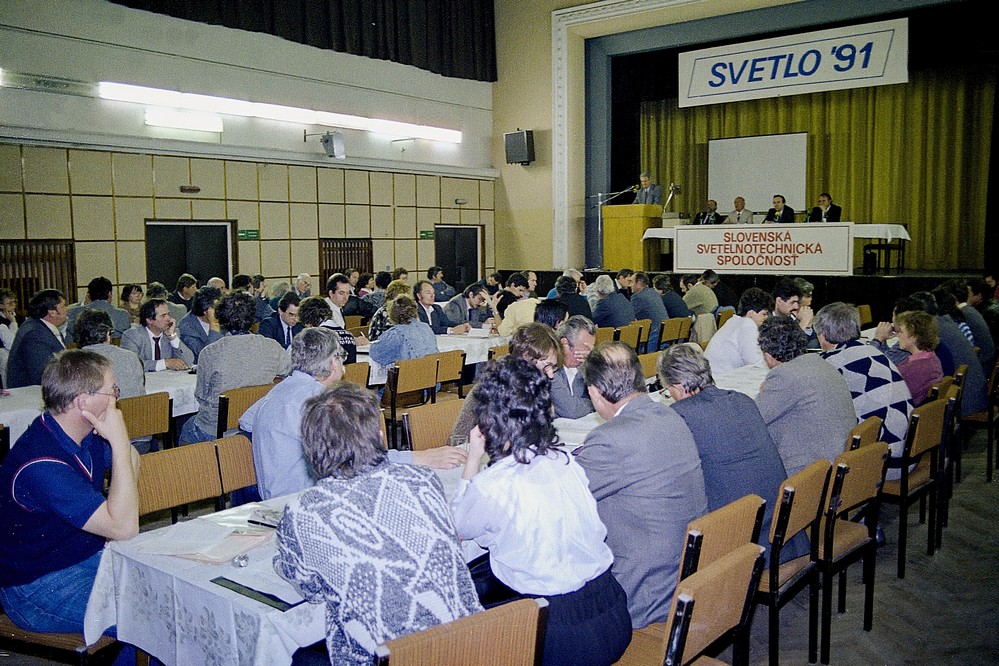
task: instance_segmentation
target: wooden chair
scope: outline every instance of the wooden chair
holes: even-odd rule
[[[971,429],[984,426],[987,430],[986,459],[986,482],[991,483],[993,479],[995,436],[995,425],[997,414],[999,410],[999,362],[994,367],[989,379],[986,408],[970,414],[960,414],[959,419],[961,426],[962,446],[967,447],[970,436]]]
[[[344,315],[344,328],[347,330],[358,328],[363,326],[364,321],[364,317],[360,315]]]
[[[901,460],[901,479],[884,481],[882,501],[899,506],[899,526],[897,578],[905,578],[908,506],[917,500],[929,503],[927,554],[932,556],[935,548],[937,474],[939,454],[948,400],[942,398],[921,405],[913,410],[910,420]],[[911,473],[908,468],[918,460],[915,468]]]
[[[368,325],[363,325],[344,329],[356,338],[361,337],[366,337],[368,333]]]
[[[222,493],[218,459],[214,442],[202,442],[142,455],[138,482],[139,516],[202,500],[218,498]],[[178,521],[175,513],[173,522]]]
[[[954,376],[950,375],[942,377],[940,381],[930,387],[927,394],[927,400],[932,401],[946,395],[947,391],[954,382]]]
[[[660,324],[660,329],[658,343],[659,349],[673,344],[685,342],[689,339],[690,335],[691,321],[690,317],[677,317],[663,320]]]
[[[614,341],[616,333],[616,329],[612,327],[598,327],[595,334],[594,348],[601,343]]]
[[[889,456],[889,446],[883,442],[876,442],[839,455],[834,463],[835,473],[826,504],[820,539],[818,566],[822,579],[821,646],[820,657],[823,664],[829,664],[831,639],[832,579],[839,573],[838,613],[844,613],[846,609],[846,571],[850,564],[862,558],[864,565],[865,600],[863,626],[865,632],[872,629],[875,570],[877,546],[876,533],[880,495]],[[859,513],[864,517],[864,525],[849,519]]]
[[[217,429],[216,438],[222,438],[228,430],[237,429],[240,416],[253,404],[265,395],[274,386],[274,383],[261,385],[249,386],[228,390],[219,396]]]
[[[721,329],[724,324],[735,315],[735,308],[727,307],[729,308],[725,308],[719,309],[717,319],[717,328]]]
[[[680,574],[681,579],[714,562],[744,544],[758,542],[762,526],[765,502],[759,495],[750,494],[692,521],[687,525],[687,539]]]
[[[221,491],[218,504],[220,511],[224,506],[227,497],[232,491],[255,486],[257,482],[251,444],[250,440],[245,435],[237,435],[214,440],[220,479]]]
[[[872,444],[878,441],[882,427],[883,421],[880,417],[873,416],[866,419],[857,425],[849,432],[846,444],[845,450],[848,451]]]
[[[167,392],[159,392],[150,394],[118,399],[116,405],[122,413],[130,438],[134,438],[158,435],[165,435],[162,439],[163,448],[171,448],[175,443],[175,436],[172,417],[172,400]]]
[[[544,598],[520,600],[502,605],[415,633],[391,640],[375,648],[375,666],[436,666],[440,664],[489,664],[493,666],[522,666],[541,663],[547,619],[548,602]]]
[[[438,375],[437,380],[440,385],[452,384],[455,388],[459,398],[464,398],[463,391],[463,374],[466,357],[466,353],[461,349],[442,352],[438,355]]]
[[[389,368],[387,381],[383,397],[382,404],[388,411],[386,418],[392,448],[398,448],[398,440],[395,427],[400,423],[401,417],[399,413],[400,408],[413,401],[417,404],[436,401],[436,393],[438,358],[436,353],[415,359],[399,361],[393,366]]]
[[[344,365],[344,373],[343,380],[358,384],[363,387],[367,387],[369,379],[370,365],[368,362],[358,362]]]
[[[636,347],[636,352],[640,353],[644,353],[648,352],[648,342],[650,337],[652,324],[651,319],[643,319],[632,322],[640,327],[638,343]]]
[[[495,360],[500,358],[509,354],[509,344],[501,345],[489,348],[488,353],[488,360]]]
[[[45,651],[47,657],[52,651],[72,656],[65,662],[83,666],[93,663],[109,663],[114,658],[104,659],[105,649],[117,644],[116,639],[104,635],[92,645],[87,646],[83,634],[63,633],[38,633],[24,630],[14,624],[6,614],[0,612],[0,645],[29,653]]]
[[[873,317],[870,305],[863,304],[856,306],[860,319],[860,325],[862,329],[873,324]]]
[[[659,356],[659,352],[649,352],[651,353],[640,354],[638,357],[642,367],[648,389],[650,392],[656,390],[659,385],[657,373],[657,364]]]
[[[403,427],[406,440],[409,444],[412,451],[420,451],[447,445],[453,427],[456,422],[464,404],[464,399],[458,399],[410,408],[402,415]]]
[[[632,641],[618,665],[646,665],[719,664],[723,663],[709,657],[698,658],[709,646],[718,645],[720,640],[728,635],[733,637],[733,663],[748,663],[748,654],[739,653],[739,645],[748,645],[748,635],[752,614],[753,595],[758,585],[764,565],[763,548],[757,544],[746,543],[678,583],[669,616],[670,620],[668,631],[661,631],[654,635],[635,633]]]
[[[935,548],[940,549],[942,545],[943,528],[947,527],[949,522],[949,508],[955,484],[960,481],[962,449],[962,434],[960,425],[961,405],[964,389],[960,386],[952,385],[943,397],[947,401],[942,432],[940,453],[938,457],[937,480],[938,487],[937,496],[937,528],[935,532]],[[924,507],[922,502],[920,508],[920,521],[924,520]]]
[[[809,663],[814,663],[817,657],[818,603],[819,581],[817,568],[819,528],[822,506],[825,498],[831,466],[827,460],[819,460],[790,477],[781,484],[777,497],[778,505],[773,518],[769,536],[771,544],[768,567],[761,579],[755,602],[767,605],[769,609],[769,662],[771,666],[779,666],[779,611],[807,585],[809,589],[808,657]],[[781,551],[799,532],[809,535],[811,553],[781,564]]]
[[[636,322],[633,322],[617,329],[617,340],[627,344],[637,351],[642,332],[642,326]]]
[[[10,431],[8,426],[0,424],[0,463],[2,463],[5,459],[10,450]]]

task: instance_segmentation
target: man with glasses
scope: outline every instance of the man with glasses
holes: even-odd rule
[[[596,329],[595,324],[587,318],[579,315],[570,316],[559,328],[557,333],[563,352],[563,366],[557,370],[552,378],[551,395],[556,417],[575,419],[591,414],[594,409],[586,388],[582,372],[580,367],[594,346]]]
[[[11,620],[26,631],[82,633],[85,610],[106,540],[130,539],[138,533],[138,501],[137,484],[139,457],[130,442],[121,412],[116,408],[117,388],[111,361],[89,350],[71,350],[58,353],[46,366],[40,382],[46,411],[36,418],[13,447],[0,468],[0,568],[0,602]],[[105,471],[111,470],[110,488],[104,496]]]
[[[306,329],[295,337],[291,345],[292,373],[247,410],[239,419],[240,428],[251,436],[258,491],[263,499],[294,493],[316,484],[304,456],[301,430],[302,410],[306,401],[342,379],[345,354],[338,341],[338,334],[333,330],[320,326]],[[448,469],[464,465],[466,454],[462,449],[447,446],[418,452],[388,451],[389,460],[398,463],[418,464],[433,468]]]
[[[464,292],[451,298],[443,307],[444,314],[453,328],[467,323],[471,328],[491,327],[493,323],[487,304],[488,300],[488,293],[485,287],[480,283],[476,283],[464,289]]]

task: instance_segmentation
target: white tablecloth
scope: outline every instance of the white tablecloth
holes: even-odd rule
[[[31,423],[43,411],[43,404],[40,385],[10,389],[11,396],[0,396],[0,422],[10,428],[12,444],[20,437]],[[198,404],[194,394],[197,377],[186,372],[163,371],[146,373],[146,393],[152,393],[166,391],[173,400],[173,416],[195,413],[198,409]]]
[[[465,365],[471,365],[488,360],[488,349],[510,343],[510,336],[492,335],[484,337],[465,335],[436,335],[438,350],[443,352],[461,349],[466,354]],[[370,345],[358,347],[357,362],[368,362],[370,366],[369,379],[369,385],[384,385],[387,380],[388,367],[380,365],[372,360],[369,355]]]
[[[911,237],[903,224],[855,223],[853,231],[854,238],[863,238],[867,239],[874,238],[883,239],[887,241],[895,241],[899,240],[910,241]],[[659,240],[663,239],[674,240],[676,234],[675,227],[648,228],[643,236],[643,240]],[[760,226],[758,225],[737,225],[741,226]]]

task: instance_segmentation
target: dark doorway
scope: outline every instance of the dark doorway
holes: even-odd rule
[[[482,226],[435,226],[435,263],[443,269],[445,281],[459,291],[482,277],[481,269]]]
[[[203,285],[212,277],[221,277],[231,284],[235,253],[234,235],[236,222],[228,220],[188,220],[182,221],[160,220],[146,220],[146,246],[147,280],[162,282],[169,291],[173,289],[179,276],[184,273],[191,273],[197,280],[199,285]]]

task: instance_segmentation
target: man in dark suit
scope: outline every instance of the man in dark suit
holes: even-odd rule
[[[465,333],[472,327],[467,323],[457,324],[453,327],[449,327],[449,321],[442,307],[434,302],[435,292],[432,282],[421,280],[414,285],[413,293],[417,303],[418,314],[421,321],[430,325],[435,335],[451,333]]]
[[[63,350],[65,346],[59,328],[67,321],[67,305],[62,293],[54,289],[46,289],[35,293],[30,299],[27,310],[28,317],[20,326],[14,339],[8,360],[8,387],[13,388],[40,384],[42,373],[52,355]]]
[[[702,225],[719,224],[723,222],[723,218],[720,214],[716,212],[717,206],[716,200],[707,199],[705,210],[698,212],[695,216],[692,222],[693,225]]]
[[[558,277],[555,284],[556,298],[566,305],[570,317],[580,315],[592,320],[592,312],[589,303],[584,297],[579,294],[579,283],[573,276],[566,275]]]
[[[794,210],[785,204],[785,199],[783,195],[778,194],[773,196],[773,203],[774,207],[768,210],[765,222],[770,223],[794,223]]]
[[[612,572],[627,594],[629,612],[635,630],[667,619],[675,588],[687,523],[707,512],[707,500],[700,460],[692,434],[676,412],[651,400],[646,391],[644,372],[634,350],[622,342],[603,343],[587,356],[583,370],[588,392],[596,412],[607,421],[589,433],[576,458],[585,471],[600,517],[607,528],[606,542],[614,554]]]
[[[451,325],[468,324],[473,328],[491,327],[492,321],[487,305],[488,300],[488,294],[485,287],[478,282],[466,288],[461,294],[453,296],[443,307],[443,311],[446,318]]]
[[[299,308],[301,301],[295,293],[289,291],[279,301],[278,310],[262,322],[259,327],[258,332],[262,336],[274,339],[286,349],[290,348],[293,337],[302,330],[303,326],[299,321]]]
[[[831,195],[828,193],[821,193],[818,198],[819,205],[811,210],[808,222],[839,222],[841,219],[842,211],[841,207],[832,203]]]
[[[662,195],[663,191],[661,186],[651,182],[651,176],[649,172],[644,172],[640,174],[640,187],[637,192],[634,203],[639,204],[651,204],[662,205],[663,201]]]
[[[184,306],[190,312],[192,305],[191,300],[197,288],[197,281],[195,277],[188,273],[184,273],[178,278],[175,292],[171,293],[168,300],[173,303]]]
[[[122,335],[121,349],[128,349],[136,353],[142,361],[147,372],[156,372],[166,370],[184,370],[194,363],[194,355],[183,342],[177,332],[177,322],[170,316],[166,301],[158,299],[151,299],[142,304],[139,315],[139,322]]]
[[[192,299],[192,310],[179,321],[178,330],[181,340],[192,352],[196,364],[202,348],[224,337],[219,324],[215,316],[215,307],[222,295],[221,290],[213,286],[206,286],[198,289]],[[234,290],[236,289],[234,280]]]
[[[648,341],[647,350],[652,351],[658,350],[660,324],[664,319],[668,319],[669,315],[660,295],[651,286],[651,278],[645,272],[639,272],[634,275],[633,292],[631,302],[636,320],[650,319],[650,327],[646,337]]]

